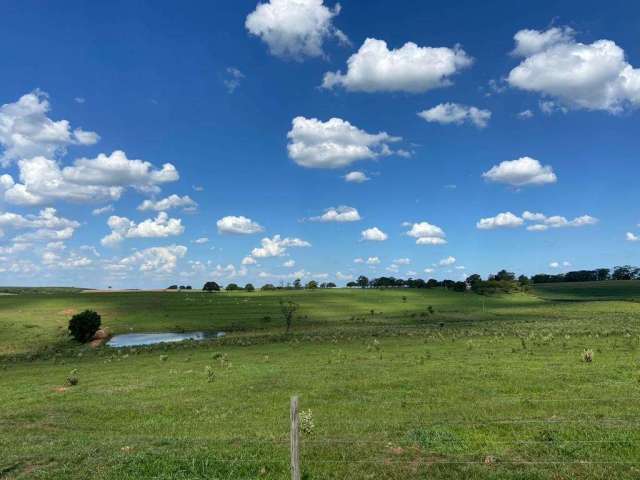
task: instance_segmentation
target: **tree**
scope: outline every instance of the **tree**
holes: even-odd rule
[[[457,292],[466,292],[467,288],[467,283],[462,281],[457,281],[459,282],[455,282],[453,286],[453,290]]]
[[[336,284],[332,282],[327,282],[325,288],[336,288]]]
[[[267,283],[261,287],[261,290],[265,291],[269,291],[276,290],[276,288],[273,284]]]
[[[178,286],[176,285],[171,285],[166,289],[171,290],[177,290],[178,288]]]
[[[289,334],[292,326],[293,317],[294,313],[298,310],[299,306],[294,302],[290,301],[286,301],[280,300],[280,304],[281,312],[285,321],[286,327],[286,334]]]
[[[186,288],[186,290],[192,290],[192,286],[190,285],[188,285],[184,288]]]
[[[237,284],[233,283],[229,283],[226,287],[225,289],[228,291],[233,291],[240,290],[240,288]]]
[[[435,279],[429,279],[426,283],[426,288],[435,288],[440,286],[440,283]]]
[[[101,317],[97,312],[90,310],[86,310],[75,315],[70,319],[68,327],[69,332],[78,342],[85,343],[91,340],[99,329],[101,324]]]
[[[358,286],[358,284],[357,283],[353,281],[348,281],[350,282],[347,282],[346,286],[349,288],[353,288]]]
[[[214,291],[220,291],[220,287],[217,283],[213,281],[210,281],[205,283],[203,287],[203,291],[211,292]]]
[[[316,289],[318,288],[318,284],[317,281],[313,280],[310,280],[305,286],[306,289]]]
[[[611,276],[609,268],[598,268],[600,269],[596,269],[596,277],[598,281],[602,281],[609,280]]]
[[[482,281],[482,279],[480,275],[478,274],[472,274],[466,278],[466,283],[470,285],[473,285],[478,282]]]
[[[368,287],[369,283],[369,281],[367,277],[362,275],[358,277],[356,281],[357,285],[361,288],[365,288]]]
[[[529,285],[530,281],[528,277],[525,275],[521,275],[518,277],[518,281],[521,286],[524,286]]]
[[[255,291],[255,287],[251,283],[247,283],[244,288],[247,292],[253,292]]]
[[[493,275],[490,279],[501,281],[507,280],[508,281],[514,281],[515,279],[515,274],[511,272],[509,272],[504,269],[500,270],[497,274]]]
[[[293,284],[293,288],[297,290],[300,289],[302,289],[301,279],[297,278],[294,282]]]
[[[629,265],[622,266],[618,266],[614,267],[614,270],[612,275],[612,279],[617,280],[632,280],[638,278],[640,275],[640,268]]]

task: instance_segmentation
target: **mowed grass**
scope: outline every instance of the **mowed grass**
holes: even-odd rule
[[[487,297],[436,290],[423,291],[395,290],[351,290],[222,294],[182,293],[93,293],[0,297],[0,324],[5,326],[0,337],[0,478],[79,479],[288,479],[288,409],[290,395],[299,394],[302,410],[312,410],[315,426],[312,435],[303,435],[301,462],[307,479],[405,479],[503,479],[638,478],[640,474],[640,303],[619,299],[558,301],[527,294]],[[117,332],[186,330],[229,331],[225,340],[117,350],[105,348],[94,351],[73,345],[62,335],[70,312],[92,307],[104,315],[104,323]],[[291,337],[285,337],[277,306],[280,299],[291,299],[301,304]],[[63,388],[71,370],[77,370],[78,386]],[[585,348],[594,350],[594,363],[583,363],[581,355]],[[40,332],[36,342],[24,330]],[[24,322],[38,326],[19,329]]]

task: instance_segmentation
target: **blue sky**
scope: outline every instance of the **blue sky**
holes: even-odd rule
[[[639,6],[629,2],[490,2],[345,1],[295,0],[205,2],[77,2],[7,1],[0,6],[0,231],[0,284],[160,287],[173,283],[200,285],[206,280],[260,284],[292,281],[296,277],[343,283],[360,274],[460,279],[471,273],[487,274],[503,268],[527,274],[638,263],[640,220],[637,202],[640,87]]]

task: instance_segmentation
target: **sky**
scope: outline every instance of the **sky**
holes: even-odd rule
[[[626,1],[495,1],[390,1],[270,0],[59,2],[6,0],[0,6],[0,284],[132,288],[159,288],[174,284],[200,286],[206,281],[264,284],[316,280],[344,284],[360,275],[460,280],[473,273],[488,274],[503,268],[525,275],[638,263],[640,256],[639,160],[640,54],[640,4]]]

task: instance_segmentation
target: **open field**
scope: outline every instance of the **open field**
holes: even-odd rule
[[[533,288],[533,292],[544,298],[562,300],[598,300],[603,299],[607,300],[616,299],[621,299],[640,302],[640,288],[638,287],[639,281],[618,281],[608,280],[610,281],[562,283],[537,285]]]
[[[81,479],[288,479],[288,404],[290,395],[299,393],[302,410],[312,409],[315,426],[311,435],[303,435],[302,464],[307,479],[449,478],[502,479],[638,478],[640,474],[640,302],[640,282],[538,286],[529,294],[488,297],[439,290],[336,290],[206,294],[199,292],[74,293],[24,294],[0,298],[0,478]],[[117,350],[104,348],[94,351],[72,344],[64,335],[69,314],[92,307],[103,315],[103,323],[117,333],[192,330],[229,332],[224,340]],[[300,304],[292,336],[286,337],[278,307],[279,299],[292,299]],[[79,385],[64,389],[65,378],[76,368]],[[594,351],[593,364],[580,360],[585,347]]]

